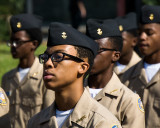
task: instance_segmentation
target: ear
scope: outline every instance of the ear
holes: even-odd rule
[[[137,37],[133,37],[132,42],[132,46],[133,48],[137,45],[138,39]]]
[[[81,62],[78,70],[78,73],[81,74],[81,75],[86,73],[90,66],[87,62]]]
[[[33,41],[33,46],[32,50],[36,50],[36,49],[38,46],[38,41],[36,40]]]
[[[120,55],[121,55],[120,51],[114,51],[112,55],[112,62],[114,62],[114,63],[118,61],[120,59]]]

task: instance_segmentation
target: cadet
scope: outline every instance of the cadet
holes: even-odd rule
[[[140,51],[144,56],[143,60],[142,60],[134,66],[131,68],[125,73],[122,81],[131,89],[135,92],[139,94],[141,98],[144,105],[145,111],[145,118],[146,128],[151,128],[160,127],[160,76],[160,46],[160,12],[160,6],[152,6],[146,5],[142,7],[141,18],[140,38],[139,47]]]
[[[116,63],[114,69],[115,73],[119,76],[119,78],[123,77],[123,73],[129,69],[131,67],[140,61],[141,59],[136,53],[134,50],[134,48],[136,45],[138,41],[138,30],[136,14],[132,12],[123,17],[117,17],[116,20],[118,22],[119,28],[121,32],[123,40],[123,46],[120,58]]]
[[[100,48],[98,52],[98,55],[95,57],[93,66],[90,73],[88,80],[89,90],[93,98],[107,108],[117,117],[121,124],[123,128],[145,128],[145,124],[144,111],[142,103],[139,96],[138,95],[134,93],[124,85],[121,83],[118,77],[113,71],[114,65],[116,61],[120,58],[120,52],[122,48],[122,39],[120,31],[119,31],[117,22],[114,20],[110,19],[103,21],[104,20],[89,19],[87,22],[87,35],[92,38],[98,43]]]
[[[61,23],[55,22],[50,25],[49,29],[49,33],[47,46],[47,50],[42,54],[39,57],[41,63],[44,63],[44,73],[43,77],[46,87],[50,89],[55,91],[55,102],[49,107],[30,119],[28,124],[28,128],[35,128],[39,127],[48,128],[62,128],[60,127],[67,128],[71,127],[82,128],[82,127],[89,128],[93,127],[102,128],[117,128],[121,127],[117,119],[105,108],[100,104],[91,98],[89,93],[83,86],[83,79],[88,73],[92,65],[94,57],[96,54],[98,49],[98,45],[92,40],[86,36],[79,32],[73,28]]]
[[[52,99],[54,95],[50,95],[54,92],[48,92],[44,85],[43,78],[42,80],[43,69],[43,65],[39,63],[39,61],[37,57],[35,57],[34,53],[36,49],[40,44],[42,40],[42,34],[40,28],[41,24],[41,20],[36,16],[28,14],[20,14],[18,15],[12,16],[10,20],[11,30],[12,30],[10,43],[7,44],[11,47],[11,51],[13,58],[17,59],[18,57],[19,61],[18,67],[10,71],[3,76],[2,81],[2,87],[5,91],[9,98],[10,102],[10,110],[9,112],[11,120],[11,127],[14,128],[25,128],[29,119],[44,108],[50,105],[53,101]]]

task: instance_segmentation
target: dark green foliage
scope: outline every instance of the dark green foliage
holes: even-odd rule
[[[9,30],[10,32],[9,28],[10,30],[9,26],[9,22],[8,22],[11,15],[17,14],[23,12],[24,8],[24,0],[0,0],[0,41],[4,41],[9,40]]]

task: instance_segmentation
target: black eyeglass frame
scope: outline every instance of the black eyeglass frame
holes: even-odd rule
[[[39,57],[39,61],[42,65],[43,64],[47,62],[50,57],[52,61],[53,62],[60,62],[64,60],[65,60],[65,56],[67,56],[71,58],[73,60],[79,62],[83,62],[85,61],[75,56],[62,52],[55,52],[51,54],[47,54],[45,53],[41,54],[37,57]],[[55,57],[52,57],[56,54],[59,53],[63,54],[62,58],[60,60],[56,60],[52,59]],[[41,62],[41,56],[44,55],[44,54],[48,56],[48,57],[45,62]],[[66,57],[66,59],[67,59],[67,58]]]
[[[113,49],[105,48],[101,48],[98,50],[98,54],[99,53],[106,51],[119,51],[117,49]]]
[[[17,47],[23,44],[28,42],[32,42],[34,40],[28,40],[24,41],[20,40],[19,41],[13,40],[15,41],[11,41],[7,42],[7,46],[11,47],[14,46],[12,47]]]

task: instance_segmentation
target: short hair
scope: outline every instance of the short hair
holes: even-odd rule
[[[135,37],[138,37],[138,30],[136,29],[130,29],[132,30],[128,30],[126,31]]]
[[[92,67],[94,61],[94,57],[93,53],[90,49],[82,47],[76,46],[75,45],[75,49],[77,50],[77,56],[82,59],[84,58],[88,58],[88,62],[90,66],[87,72],[85,73],[84,78],[88,75]]]
[[[38,46],[37,47],[41,44],[42,40],[42,36],[43,38],[41,30],[37,28],[33,28],[31,29],[27,29],[25,30],[29,36],[30,40],[37,40],[38,42]]]
[[[112,48],[117,50],[121,52],[122,50],[123,45],[123,41],[122,37],[118,36],[116,37],[109,37],[109,41],[111,41],[112,47]]]

